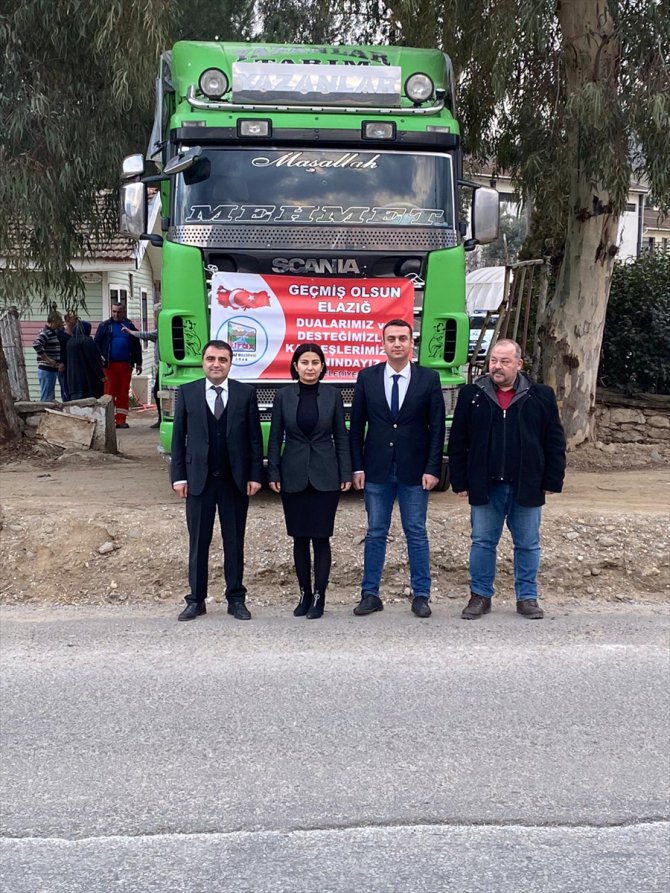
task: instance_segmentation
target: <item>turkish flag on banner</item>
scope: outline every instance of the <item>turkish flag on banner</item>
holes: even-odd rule
[[[285,380],[290,378],[290,361],[295,348],[303,342],[317,342],[324,352],[328,369],[326,380],[352,381],[361,369],[384,360],[382,328],[390,319],[402,319],[413,325],[414,287],[409,279],[347,279],[228,273],[214,273],[211,282],[211,337],[229,342],[233,349],[232,377],[241,380]]]

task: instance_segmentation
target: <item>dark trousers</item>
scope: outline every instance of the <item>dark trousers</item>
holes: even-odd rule
[[[154,383],[152,391],[152,397],[157,409],[158,419],[159,424],[162,419],[162,414],[161,405],[160,401],[158,397],[158,392],[160,388],[158,369],[156,371],[154,379]]]
[[[186,516],[189,535],[189,577],[190,593],[186,598],[186,602],[203,602],[207,595],[209,550],[212,540],[215,516],[218,510],[224,553],[224,575],[226,586],[226,598],[231,602],[244,600],[246,593],[243,583],[244,561],[244,540],[249,498],[240,492],[231,479],[209,476],[203,492],[199,496],[186,495]]]

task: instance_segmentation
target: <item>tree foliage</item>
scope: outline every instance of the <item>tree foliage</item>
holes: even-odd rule
[[[117,184],[122,156],[145,149],[152,111],[152,88],[159,52],[165,48],[175,11],[174,0],[64,0],[5,0],[0,15],[0,43],[5,48],[0,65],[0,118],[4,121],[0,156],[0,255],[7,265],[0,279],[0,304],[26,305],[29,295],[57,296],[73,304],[82,296],[80,281],[72,269],[71,260],[85,256],[91,241],[116,230],[117,209],[112,195],[101,202],[100,193]]]
[[[177,40],[225,41],[242,41],[251,39],[256,25],[256,3],[252,0],[192,0],[192,2],[180,2],[176,22],[172,35],[171,43]]]
[[[604,335],[600,377],[602,384],[631,394],[637,392],[670,394],[670,252],[658,252],[645,255],[632,263],[617,263],[615,267]]]
[[[670,206],[670,18],[666,0],[499,0],[473,0],[469,3],[391,0],[391,32],[407,43],[442,46],[453,58],[460,90],[460,111],[466,152],[511,174],[521,195],[532,198],[545,232],[559,249],[555,257],[555,288],[541,326],[544,380],[555,387],[570,445],[574,445],[591,436],[597,368],[614,259],[617,252],[618,219],[626,204],[631,179],[645,179],[662,209]]]
[[[319,44],[324,43],[379,43],[384,30],[384,20],[388,13],[385,4],[379,0],[258,0],[257,5],[259,28],[255,39],[272,42]]]
[[[439,46],[453,57],[459,88],[459,117],[463,123],[464,151],[482,162],[488,161],[513,175],[521,193],[533,196],[536,204],[551,209],[553,219],[565,233],[569,176],[576,163],[594,184],[605,184],[619,213],[625,205],[631,178],[648,178],[657,199],[667,208],[670,201],[670,18],[665,0],[565,0],[561,5],[549,0],[483,0],[435,2],[431,0],[390,0],[390,35],[406,45]],[[562,7],[571,9],[578,32],[568,35],[557,11]],[[576,66],[588,70],[579,90],[569,83],[569,71]],[[592,29],[583,14],[587,7],[598,8],[597,26]],[[595,63],[591,63],[588,48],[595,48]],[[575,143],[569,136],[577,130]]]

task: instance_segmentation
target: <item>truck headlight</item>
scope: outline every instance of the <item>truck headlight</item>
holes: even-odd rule
[[[225,74],[220,70],[215,68],[211,68],[204,71],[201,75],[199,81],[199,88],[202,93],[209,98],[216,99],[220,98],[228,90],[228,80]]]
[[[405,85],[405,90],[406,94],[413,102],[418,103],[426,101],[433,95],[434,87],[432,79],[427,75],[423,73],[415,73],[408,78]]]

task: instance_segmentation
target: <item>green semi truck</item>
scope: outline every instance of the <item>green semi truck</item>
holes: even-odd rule
[[[465,305],[465,250],[497,238],[498,198],[495,190],[464,182],[452,67],[448,56],[436,50],[364,46],[313,46],[182,41],[161,57],[156,86],[155,118],[146,160],[154,162],[159,173],[147,174],[144,155],[129,156],[123,163],[120,217],[122,234],[162,245],[161,313],[158,324],[160,355],[161,443],[169,452],[176,391],[181,384],[201,376],[201,349],[211,336],[233,345],[232,376],[254,383],[266,437],[274,394],[290,381],[289,358],[300,341],[318,341],[328,360],[327,380],[341,389],[346,408],[350,405],[356,374],[364,366],[383,360],[381,328],[389,318],[404,318],[413,325],[416,362],[439,371],[447,418],[453,410],[468,350],[469,323]],[[147,191],[153,183],[161,189],[163,236],[146,233]],[[462,201],[462,189],[470,189],[469,204]],[[448,480],[445,458],[442,488]]]

